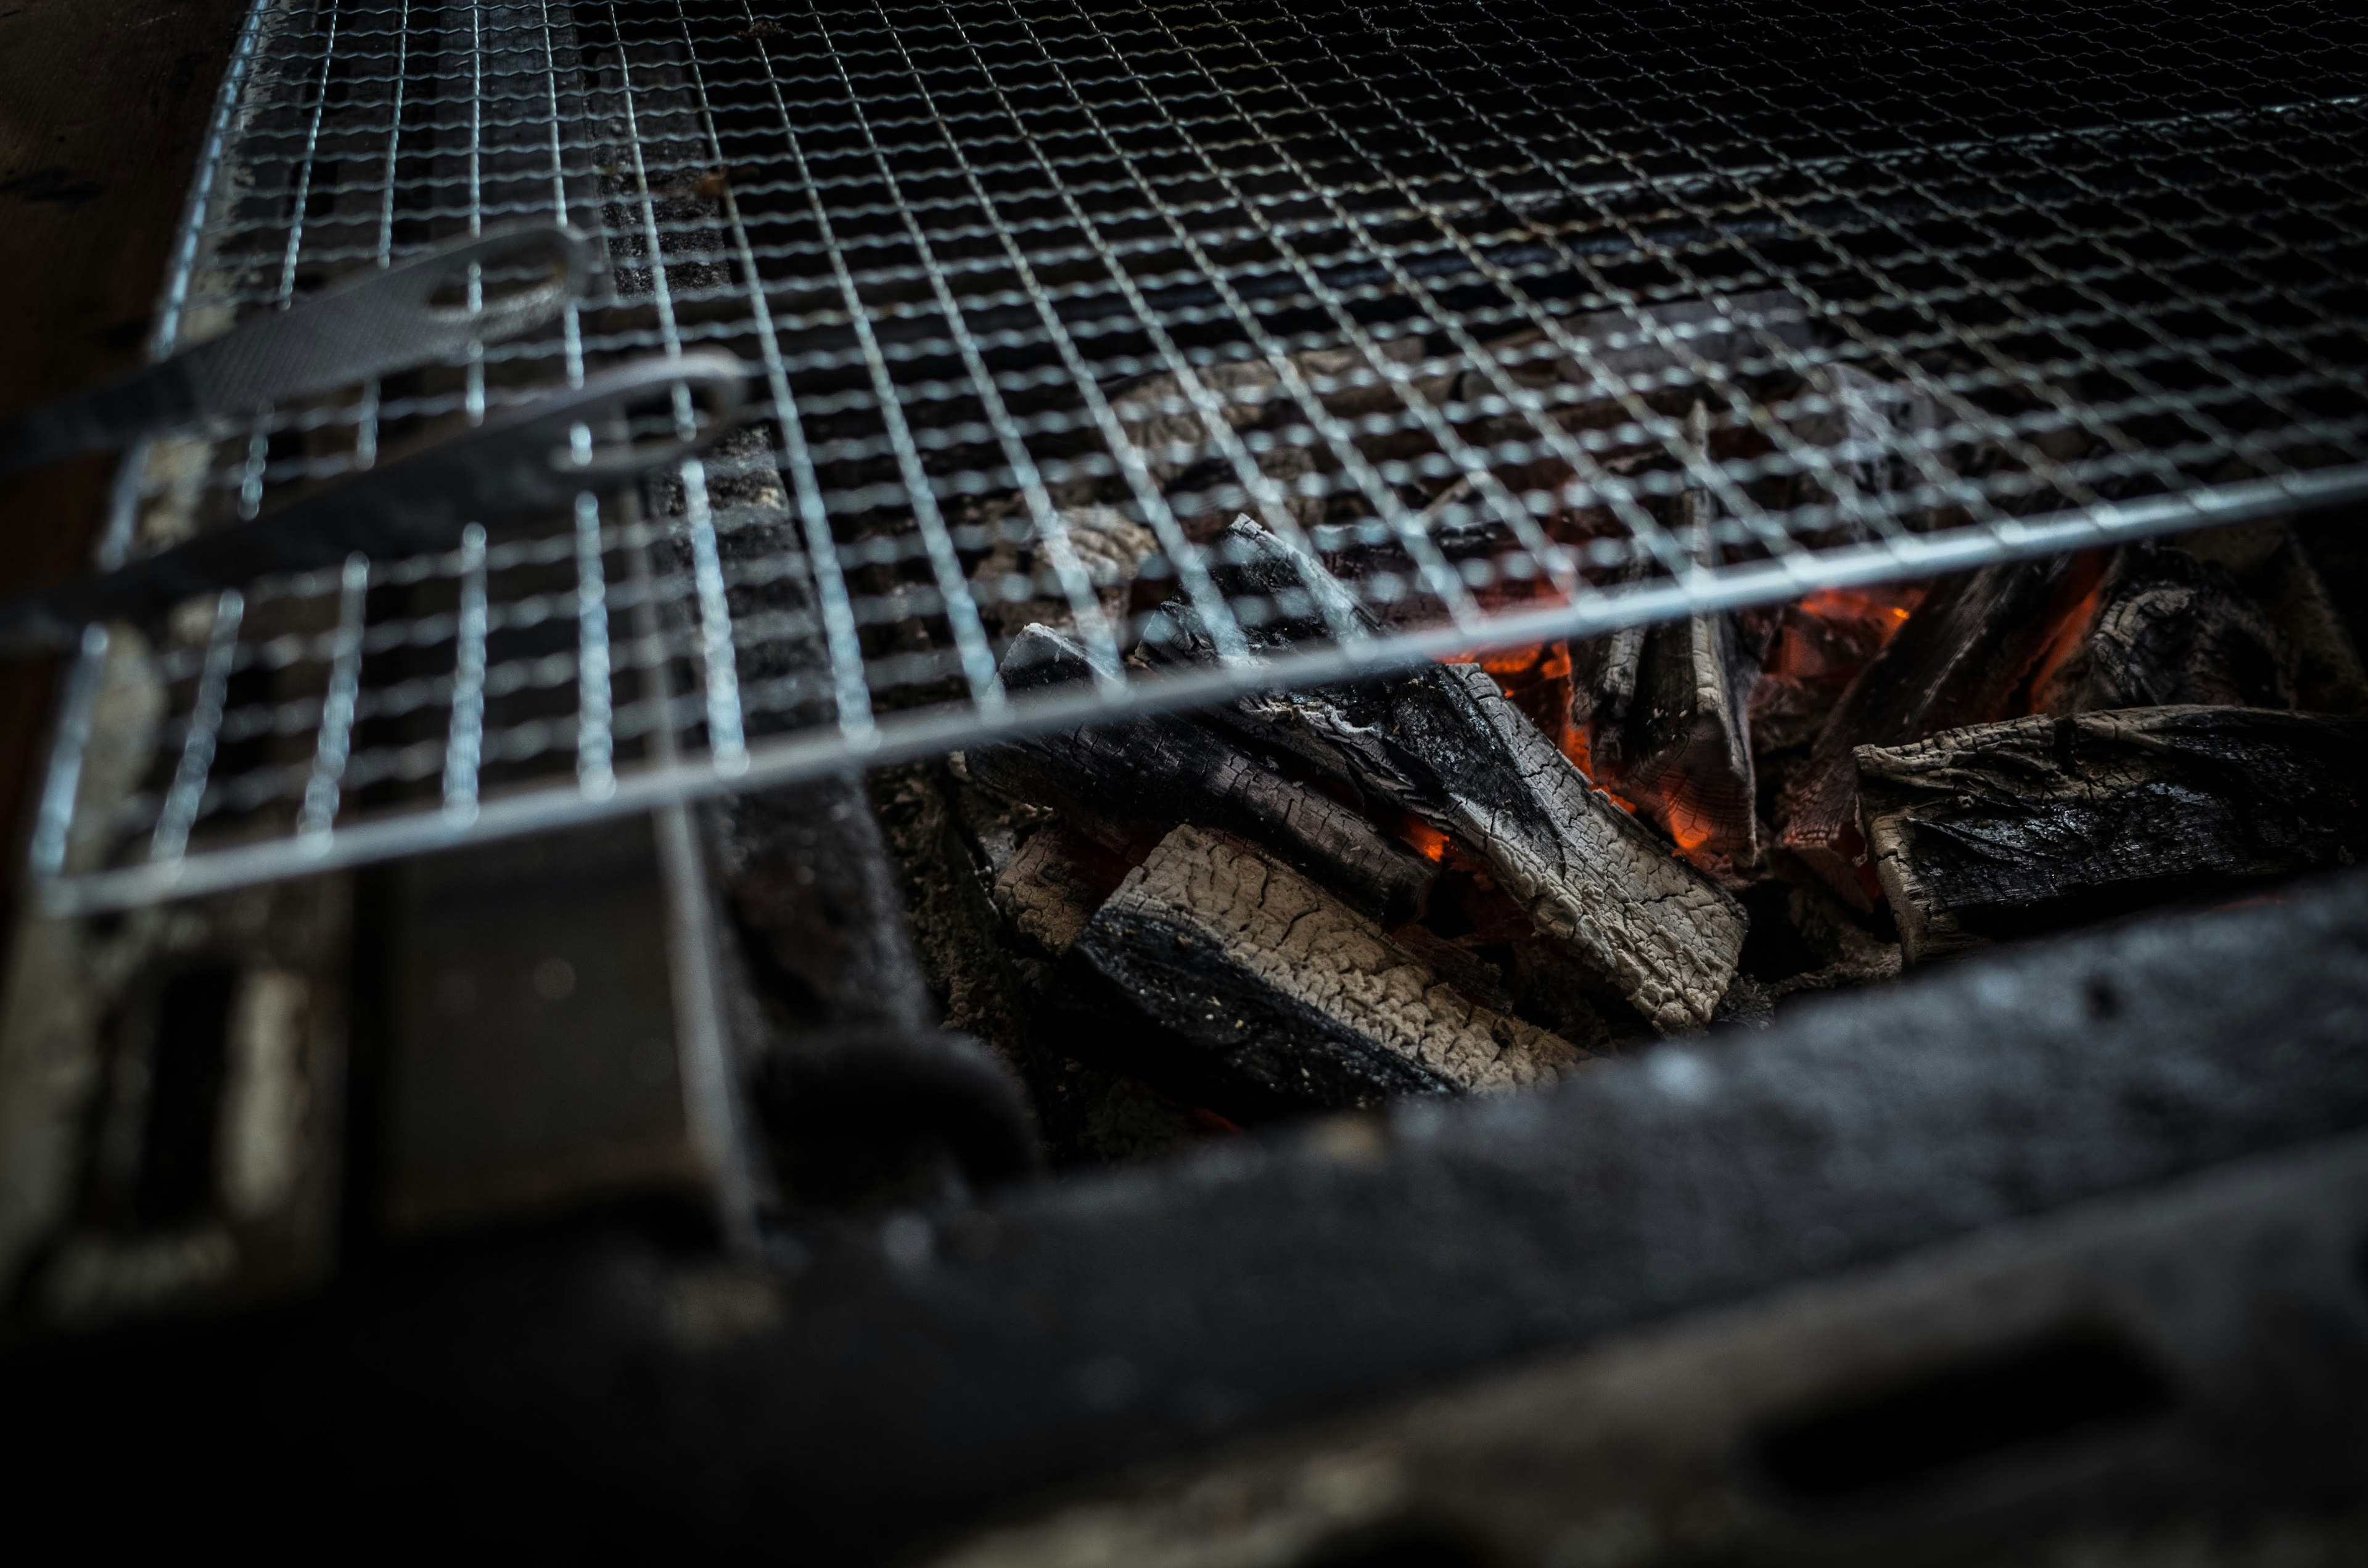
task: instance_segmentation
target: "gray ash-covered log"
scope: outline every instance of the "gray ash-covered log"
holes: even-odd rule
[[[1297,1109],[1376,1106],[1394,1095],[1502,1090],[1545,1083],[1586,1058],[1577,1047],[1532,1025],[1473,1004],[1360,914],[1281,863],[1236,840],[1186,825],[1168,835],[1071,943],[1054,998],[1082,1051],[1121,1052],[1129,1067],[1156,1062],[1158,1079],[1227,1114],[1258,1119]]]
[[[1480,861],[1545,936],[1565,949],[1607,991],[1658,1029],[1682,1030],[1708,1023],[1733,974],[1747,923],[1735,901],[1589,783],[1528,717],[1508,701],[1484,669],[1466,665],[1436,665],[1352,684],[1250,696],[1214,715],[1258,745],[1289,754],[1444,834]],[[1282,653],[1323,635],[1323,615],[1361,619],[1364,613],[1319,563],[1247,518],[1237,518],[1212,551],[1213,573],[1231,599],[1271,606],[1269,617],[1247,633],[1258,652]],[[1210,663],[1219,655],[1187,605],[1170,602],[1159,637],[1146,635],[1145,651],[1157,659]]]
[[[1354,811],[1284,772],[1278,763],[1236,745],[1221,732],[1188,719],[1138,719],[1015,740],[966,754],[970,777],[1012,798],[1061,810],[1079,830],[1117,847],[1147,824],[1158,831],[1184,822],[1241,833],[1268,845],[1328,882],[1372,915],[1400,920],[1417,909],[1436,869]],[[1003,662],[1014,690],[1090,677],[1084,648],[1061,632],[1035,625],[1015,639]]]
[[[1948,732],[1904,747],[1861,747],[1856,754],[1868,838],[1909,960],[1930,960],[1994,940],[2100,919],[2173,900],[2226,895],[2276,879],[2368,857],[2368,722],[2230,707],[2177,706],[2028,718]]]
[[[2004,562],[1945,581],[1934,587],[1838,702],[1810,754],[1778,803],[1778,844],[1858,908],[1869,908],[1879,892],[1861,827],[1853,751],[1863,745],[1894,745],[1950,727],[1991,722],[2019,710],[2009,706],[2094,584],[2101,563],[2083,554]]]

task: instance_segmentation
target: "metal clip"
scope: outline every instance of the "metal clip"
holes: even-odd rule
[[[561,223],[539,222],[498,229],[382,270],[372,269],[263,315],[114,383],[79,393],[0,424],[0,474],[119,446],[164,427],[247,412],[450,358],[472,344],[505,340],[544,325],[581,294],[598,269],[594,246]]]

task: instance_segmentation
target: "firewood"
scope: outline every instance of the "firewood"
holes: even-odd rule
[[[2272,878],[2352,862],[2368,850],[2368,722],[2240,708],[2174,706],[2029,718],[1952,731],[1904,747],[1861,747],[1856,755],[1869,840],[1909,960],[1918,962],[2002,938],[2101,918],[2175,899],[2223,895]]]
[[[1711,869],[1728,869],[1758,859],[1755,762],[1748,730],[1751,693],[1759,673],[1759,650],[1746,644],[1735,616],[1719,611],[1612,634],[1574,649],[1571,721],[1588,734],[1589,769],[1595,779],[1630,801],[1673,839],[1689,859]],[[1713,497],[1692,489],[1677,498],[1676,533],[1693,542],[1698,561],[1710,562]],[[1695,444],[1708,447],[1706,413],[1698,402],[1693,416]]]
[[[1858,908],[1869,908],[1879,891],[1860,826],[1852,752],[1861,745],[1895,745],[1948,728],[2001,719],[2067,615],[2076,611],[2098,567],[2092,557],[2082,555],[2003,562],[1937,584],[1843,696],[1778,806],[1779,844]]]
[[[2285,708],[2294,705],[2283,681],[2277,638],[2268,620],[2226,569],[2169,543],[2146,540],[2117,549],[2100,586],[2097,603],[2075,651],[2043,679],[2033,694],[2039,711],[2062,714],[2124,708],[2190,704]]]
[[[995,903],[1019,932],[1043,951],[1056,957],[1066,952],[1108,892],[1083,846],[1061,827],[1042,827],[1020,843],[1008,860],[996,870],[991,891]]]
[[[1476,665],[1434,665],[1353,684],[1250,696],[1214,715],[1259,744],[1290,754],[1444,833],[1482,862],[1533,922],[1652,1026],[1668,1031],[1705,1025],[1733,973],[1746,924],[1740,906],[1702,872],[1685,863],[1589,782]],[[1362,617],[1362,611],[1315,562],[1244,517],[1234,523],[1212,555],[1221,585],[1234,600],[1266,600],[1277,612],[1246,633],[1254,650],[1281,653],[1319,638],[1326,599],[1333,614]],[[1144,644],[1152,657],[1207,662],[1218,655],[1187,606],[1178,601],[1162,610],[1166,634]]]
[[[1288,777],[1273,761],[1255,756],[1214,730],[1187,719],[1152,718],[1022,738],[966,753],[969,776],[1014,798],[1059,808],[1082,830],[1117,845],[1145,824],[1161,830],[1183,821],[1234,831],[1260,842],[1327,881],[1372,915],[1400,919],[1418,907],[1435,868],[1349,808]],[[1016,689],[1088,677],[1083,648],[1064,634],[1038,625],[1016,638],[1004,662]]]
[[[2277,634],[2283,681],[2301,710],[2351,716],[2368,711],[2368,672],[2326,587],[2290,524],[2276,518],[2203,530],[2179,537],[2179,546],[2200,558],[2226,567],[2269,619]],[[2353,526],[2357,519],[2344,518],[2337,526]]]
[[[1078,1034],[1143,1064],[1146,1075],[1229,1114],[1256,1117],[1298,1108],[1370,1107],[1400,1094],[1506,1090],[1546,1082],[1585,1059],[1577,1048],[1534,1026],[1473,1004],[1383,933],[1377,925],[1288,867],[1239,841],[1186,825],[1171,832],[1102,907],[1071,946],[1062,978],[1062,1000],[1074,1017],[1117,1014],[1147,1027],[1147,1032],[1089,1027]]]
[[[1890,584],[1868,589],[1822,589],[1774,610],[1769,648],[1750,699],[1749,729],[1763,785],[1767,782],[1767,754],[1779,750],[1806,751],[1816,741],[1841,695],[1888,642],[1924,595],[1920,584]]]

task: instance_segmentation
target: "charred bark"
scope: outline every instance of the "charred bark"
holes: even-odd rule
[[[2085,594],[2097,565],[2091,556],[2063,556],[2004,562],[1938,584],[1840,699],[1778,807],[1780,845],[1859,908],[1869,908],[1880,891],[1860,826],[1853,751],[1863,745],[1894,745],[1949,728],[2000,719],[2055,634],[2059,624]]]
[[[1858,751],[1868,836],[1910,961],[1929,960],[1993,940],[2100,919],[2172,900],[2219,895],[2271,879],[2355,861],[2368,851],[2368,722],[2235,708],[2159,707],[2055,718],[2040,716],[1950,732],[1912,745]]]
[[[1480,861],[1538,926],[1656,1028],[1680,1030],[1707,1023],[1733,972],[1746,926],[1740,907],[1703,873],[1684,863],[1583,777],[1540,730],[1505,699],[1483,669],[1445,664],[1349,685],[1245,697],[1216,715],[1259,744],[1292,755],[1443,832]],[[1244,517],[1231,527],[1217,556],[1220,582],[1232,599],[1329,608],[1334,614],[1362,617],[1362,611],[1317,563]],[[1217,656],[1184,605],[1167,608],[1168,635],[1146,645],[1159,657],[1208,661]],[[1281,613],[1247,632],[1255,649],[1281,652],[1322,634],[1316,615]]]
[[[2202,559],[2225,567],[2267,617],[2277,633],[2282,680],[2301,710],[2351,716],[2368,711],[2368,671],[2320,576],[2289,523],[2273,520],[2204,530],[2180,537],[2180,546]]]
[[[1071,947],[1059,993],[1082,1044],[1097,1038],[1104,1053],[1121,1050],[1153,1079],[1227,1113],[1253,1118],[1313,1108],[1373,1107],[1398,1094],[1504,1090],[1548,1081],[1583,1058],[1577,1048],[1534,1026],[1474,1005],[1383,934],[1375,924],[1292,869],[1239,842],[1186,825],[1172,832],[1095,915]],[[1114,1013],[1149,1027],[1145,1036],[1094,1025]]]
[[[2285,709],[2294,705],[2283,677],[2278,640],[2269,621],[2227,570],[2171,544],[2146,540],[2117,549],[2100,587],[2097,604],[2077,648],[2034,691],[2035,706],[2043,712],[2065,714],[2125,708],[2188,704]]]

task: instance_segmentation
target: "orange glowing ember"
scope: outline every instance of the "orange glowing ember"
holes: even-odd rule
[[[1410,818],[1401,828],[1402,837],[1428,860],[1436,863],[1443,862],[1451,841],[1447,834],[1428,824]]]
[[[2067,594],[2078,593],[2069,609],[2058,619],[2054,631],[2032,668],[2025,688],[2032,706],[2044,699],[2052,677],[2081,648],[2100,599],[2105,556],[2102,551],[2083,551],[2071,564],[2064,585]]]
[[[1886,590],[1839,587],[1816,590],[1796,602],[1804,614],[1822,619],[1868,619],[1896,626],[1907,620],[1913,606],[1922,597],[1922,589],[1913,584]]]
[[[1722,832],[1722,825],[1714,816],[1698,810],[1689,791],[1681,789],[1671,793],[1663,803],[1668,832],[1679,851],[1689,859],[1697,859]]]
[[[1505,697],[1530,716],[1542,731],[1554,737],[1563,755],[1598,789],[1632,815],[1637,811],[1635,804],[1605,788],[1591,767],[1589,740],[1585,727],[1573,723],[1570,716],[1572,665],[1567,642],[1560,641],[1482,653],[1463,652],[1442,656],[1440,663],[1475,664],[1490,676]]]
[[[1920,584],[1896,584],[1861,588],[1831,588],[1816,591],[1786,608],[1763,667],[1769,676],[1799,681],[1830,690],[1847,685],[1906,622],[1926,591]]]

